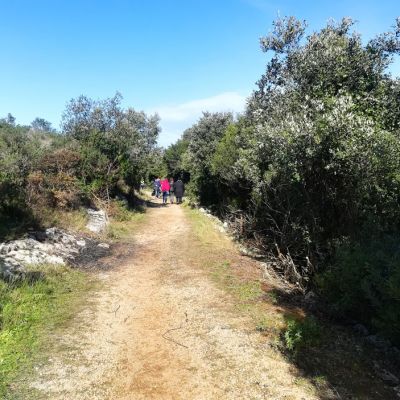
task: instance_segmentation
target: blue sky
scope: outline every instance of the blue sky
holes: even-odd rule
[[[329,18],[339,19],[343,16],[350,16],[359,21],[355,27],[367,39],[390,28],[400,13],[399,0],[363,1],[323,1],[213,0],[138,1],[118,0],[111,1],[67,0],[1,0],[0,47],[2,55],[0,66],[0,117],[11,112],[20,124],[28,124],[37,116],[47,119],[58,129],[66,101],[83,93],[95,99],[113,96],[117,90],[124,96],[123,105],[148,112],[158,112],[162,119],[162,131],[159,144],[167,145],[177,139],[185,128],[190,126],[199,116],[202,110],[224,110],[241,111],[256,82],[264,70],[268,57],[259,48],[259,38],[267,33],[277,15],[293,15],[308,21],[310,31],[320,29]],[[400,62],[391,69],[395,75],[400,76]]]

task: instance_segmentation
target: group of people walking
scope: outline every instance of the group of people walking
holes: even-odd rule
[[[168,179],[167,177],[162,179],[158,178],[154,180],[154,189],[153,194],[158,198],[162,196],[163,205],[168,203],[168,196],[170,199],[170,203],[173,204],[176,200],[176,204],[181,204],[184,192],[184,185],[181,179],[179,179],[175,182],[173,178]]]

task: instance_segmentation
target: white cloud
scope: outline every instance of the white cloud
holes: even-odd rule
[[[161,118],[161,122],[162,132],[159,139],[160,145],[167,146],[175,141],[180,137],[184,130],[188,128],[200,118],[203,111],[215,112],[226,111],[230,111],[236,113],[244,111],[246,101],[246,97],[236,92],[225,92],[211,97],[189,101],[178,105],[172,105],[160,106],[148,111],[150,113],[157,112]]]
[[[176,122],[191,119],[200,115],[202,111],[206,111],[215,112],[224,110],[238,112],[242,111],[244,106],[245,101],[244,97],[235,92],[227,92],[212,97],[190,101],[185,103],[174,106],[166,106],[158,107],[157,111],[162,119],[166,121],[172,121]]]

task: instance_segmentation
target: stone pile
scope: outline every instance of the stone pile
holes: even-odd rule
[[[48,264],[55,264],[64,265],[68,263],[75,265],[79,265],[81,260],[85,260],[85,263],[92,259],[98,258],[107,254],[109,250],[109,245],[105,243],[100,243],[92,239],[79,237],[57,228],[49,228],[42,232],[31,232],[27,238],[0,243],[0,278],[8,281],[12,281],[20,279],[24,277],[26,273],[25,266],[29,265]]]

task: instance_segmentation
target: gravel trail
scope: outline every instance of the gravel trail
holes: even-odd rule
[[[47,364],[38,367],[30,385],[40,398],[53,400],[140,399],[186,400],[195,399],[316,399],[307,385],[300,385],[297,371],[271,345],[266,338],[255,331],[249,319],[235,308],[233,299],[217,287],[203,269],[197,266],[208,258],[207,252],[195,252],[193,228],[181,207],[174,205],[149,208],[145,223],[138,229],[132,254],[113,270],[99,273],[104,285],[86,309],[76,316],[70,328],[56,339],[57,346]],[[227,238],[220,238],[231,251],[237,251]],[[208,250],[213,252],[213,243]]]

